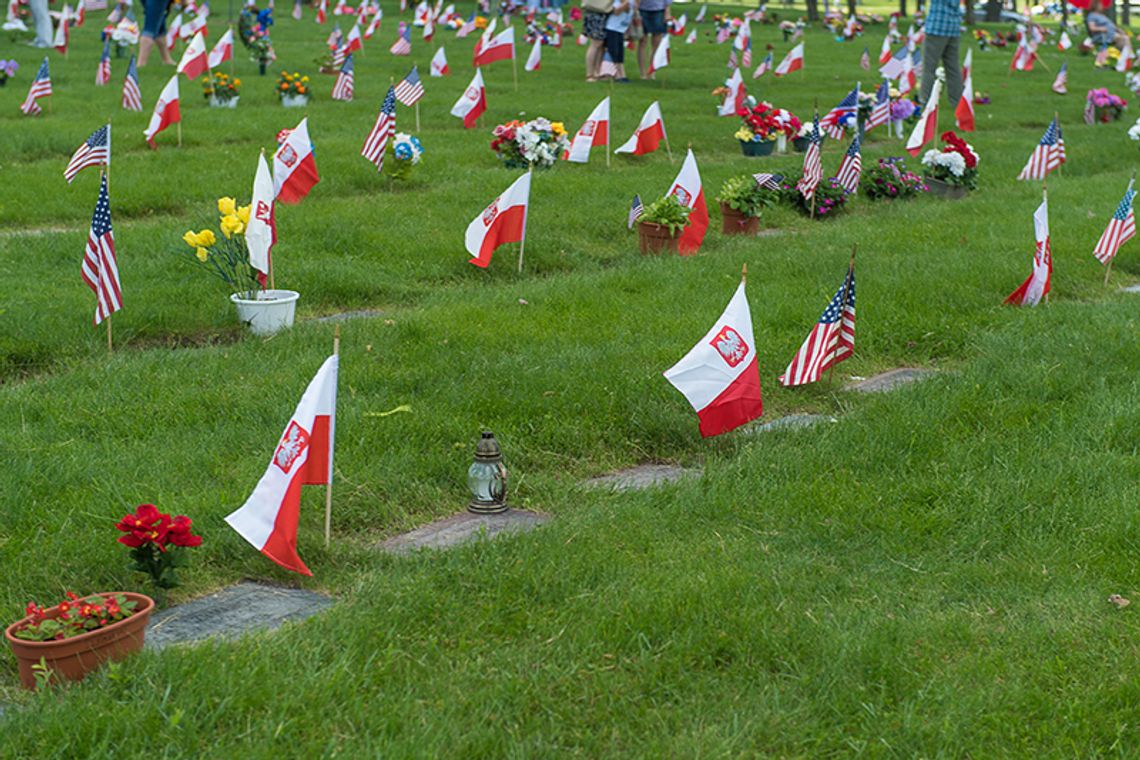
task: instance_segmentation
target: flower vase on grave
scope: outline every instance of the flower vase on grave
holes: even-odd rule
[[[776,152],[779,154],[785,154],[787,151],[787,136],[782,133],[777,136],[776,145]]]

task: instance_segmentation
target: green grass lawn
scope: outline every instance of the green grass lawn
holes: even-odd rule
[[[17,690],[14,659],[0,656],[0,699],[9,701],[0,756],[363,757],[1136,756],[1136,615],[1106,602],[1109,593],[1139,598],[1136,301],[1116,287],[1140,279],[1140,248],[1126,245],[1107,289],[1091,251],[1137,162],[1125,123],[1090,128],[1080,121],[1085,89],[1104,86],[1124,95],[1122,77],[1070,54],[1070,96],[1050,93],[1051,72],[1007,75],[1008,53],[975,53],[975,87],[994,101],[978,108],[981,187],[966,200],[873,204],[860,196],[840,218],[815,223],[779,208],[767,217],[779,234],[750,240],[720,236],[717,210],[700,256],[642,258],[624,224],[631,195],[650,200],[665,192],[691,144],[710,203],[724,179],[756,170],[798,173],[801,156],[743,159],[709,92],[723,79],[728,47],[712,44],[707,24],[697,45],[677,44],[660,81],[614,86],[582,82],[582,48],[547,49],[538,75],[492,66],[484,128],[467,131],[447,112],[470,78],[471,39],[440,31],[454,74],[426,80],[432,46],[415,39],[412,60],[387,55],[400,13],[389,3],[384,25],[357,61],[357,100],[337,104],[313,65],[330,27],[283,17],[272,30],[282,65],[319,79],[308,113],[322,181],[302,204],[278,210],[277,284],[301,291],[298,326],[267,341],[245,336],[221,287],[179,257],[183,231],[212,224],[218,195],[247,200],[258,152],[303,114],[277,105],[273,82],[238,54],[243,97],[236,111],[208,109],[197,85],[183,82],[183,148],[166,132],[153,153],[141,138],[148,116],[118,109],[125,59],[114,60],[112,87],[91,87],[99,52],[94,17],[74,35],[69,61],[52,52],[53,112],[31,120],[18,111],[40,54],[17,43],[6,47],[24,68],[0,93],[0,161],[11,184],[0,198],[0,451],[7,470],[0,509],[0,611],[15,621],[30,598],[48,602],[67,590],[140,589],[112,523],[142,501],[192,517],[205,538],[172,601],[182,601],[247,577],[331,592],[340,603],[323,616],[239,643],[142,655],[69,688],[35,696]],[[254,551],[221,520],[246,499],[301,392],[331,347],[332,326],[307,319],[353,308],[384,313],[343,323],[332,549],[322,546],[322,488],[304,495],[299,549],[314,578],[291,576]],[[614,144],[627,138],[649,102],[660,100],[674,154],[559,166],[534,178],[524,274],[515,273],[516,247],[501,248],[486,272],[466,264],[462,230],[514,178],[489,151],[490,126],[523,113],[578,124],[602,96],[611,94]],[[683,355],[723,309],[746,262],[767,419],[799,411],[827,412],[840,422],[811,429],[700,440],[694,413],[659,374]],[[394,558],[373,550],[379,540],[462,508],[472,447],[482,427],[496,431],[512,474],[512,503],[556,516],[537,533],[439,554]],[[60,176],[72,150],[110,115],[113,121],[112,208],[126,308],[114,317],[117,351],[109,356],[79,269],[98,180],[89,169],[68,187]],[[857,351],[829,383],[787,391],[775,381],[837,287],[853,243],[859,243]],[[409,184],[393,186],[358,154],[387,86],[415,61],[424,73],[423,164]],[[1064,128],[1070,162],[1048,182],[1056,270],[1051,304],[1029,311],[999,306],[1029,272],[1040,184],[1014,180],[1056,109]],[[805,73],[748,83],[750,92],[806,117],[816,99],[825,111],[851,89],[864,43],[877,52],[885,25],[851,45],[809,32]],[[646,460],[704,466],[704,478],[647,493],[611,494],[578,488],[581,479]],[[879,398],[843,393],[848,378],[902,365],[940,368],[935,378]],[[901,143],[873,131],[863,161],[902,154]],[[147,110],[171,71],[151,66],[140,72]],[[754,57],[787,50],[773,27],[757,27]],[[827,143],[824,170],[834,174],[842,147]],[[1054,73],[1063,56],[1050,47],[1042,58]],[[399,129],[415,123],[401,106]]]

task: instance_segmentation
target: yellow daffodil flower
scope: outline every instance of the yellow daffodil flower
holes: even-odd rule
[[[560,136],[567,133],[562,122],[552,122],[551,125],[552,130],[556,136]]]
[[[241,221],[243,225],[248,226],[250,215],[250,206],[246,205],[238,208],[236,213],[239,220]]]
[[[204,229],[198,233],[197,238],[198,245],[208,247],[215,245],[217,241],[216,237],[212,230],[208,229]]]
[[[200,262],[206,262],[208,258],[208,253],[207,249],[202,247],[198,247],[196,251],[196,256]]]
[[[220,224],[220,228],[229,240],[233,234],[240,234],[244,229],[244,225],[237,216],[232,214],[222,217]]]
[[[217,208],[218,208],[218,212],[224,216],[233,215],[235,212],[235,200],[231,197],[223,197],[218,199]]]
[[[305,76],[301,78],[302,83],[308,83],[309,81],[309,77],[307,76]]]
[[[182,238],[187,245],[192,248],[198,247],[198,236],[192,231],[187,231]]]

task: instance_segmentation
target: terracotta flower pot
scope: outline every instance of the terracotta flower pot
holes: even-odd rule
[[[654,254],[664,252],[679,253],[679,232],[675,234],[667,227],[646,221],[639,221],[637,225],[640,250],[642,254]]]
[[[937,179],[928,176],[924,176],[924,181],[930,193],[933,195],[950,199],[960,199],[966,197],[969,191],[966,187],[959,185],[952,185]]]
[[[17,638],[12,634],[30,622],[29,616],[5,628],[5,637],[18,661],[21,683],[25,688],[34,689],[36,685],[34,667],[43,658],[54,680],[78,681],[109,660],[119,660],[142,649],[147,625],[155,605],[154,600],[145,595],[129,592],[105,592],[91,596],[122,595],[137,605],[133,614],[129,617],[99,629],[87,632],[71,638],[55,641],[29,641]],[[45,618],[55,618],[60,614],[57,606],[46,611]]]
[[[725,203],[721,202],[720,207],[722,215],[722,234],[729,235],[756,235],[760,228],[760,218],[746,215],[732,208]]]

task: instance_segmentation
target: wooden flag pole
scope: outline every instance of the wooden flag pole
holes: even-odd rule
[[[747,271],[747,266],[746,261],[742,266],[742,283],[746,283]]]
[[[109,314],[106,319],[107,333],[107,339],[108,349],[109,353],[113,353],[113,347],[112,330],[111,317]]]
[[[329,547],[331,540],[331,520],[332,498],[332,469],[330,465],[326,487],[325,512],[325,547]],[[334,344],[333,351],[334,355],[339,356],[340,340],[340,324],[337,324],[334,331]],[[332,461],[332,451],[329,452],[330,462]],[[330,439],[330,447],[333,445]]]
[[[663,128],[663,135],[670,163],[674,163],[673,155],[671,149],[667,134]],[[663,118],[662,121],[663,124]]]
[[[839,310],[839,334],[842,335],[843,323],[845,313],[846,303],[853,271],[857,249],[857,244],[853,244],[851,256],[849,262],[849,269],[845,280],[844,287]],[[833,361],[828,370],[828,388],[831,387],[834,368],[836,362]],[[838,341],[836,345],[836,351],[838,348]]]
[[[176,125],[177,127],[177,143],[178,147],[182,148],[182,135],[181,120],[180,118]]]
[[[231,49],[231,54],[229,59],[230,65],[230,76],[233,77],[235,68],[234,70],[235,63],[233,54]],[[233,28],[232,20],[228,25],[228,29],[232,32]]]
[[[607,138],[605,154],[606,152],[606,165],[609,169],[611,165],[611,125],[608,119],[607,121]]]
[[[518,271],[521,275],[523,269],[524,253],[525,249],[526,227],[526,216],[529,211],[529,202],[530,192],[528,189],[527,210],[524,214],[523,231],[522,238],[520,242],[520,248],[518,264]],[[528,174],[531,175],[531,180],[533,180],[533,164],[528,169]]]
[[[517,64],[517,52],[513,46],[512,53],[512,68],[514,84],[514,89],[517,93],[518,87]]]
[[[415,108],[416,128],[417,134],[420,130],[420,110],[419,103],[418,99],[415,103]]]

